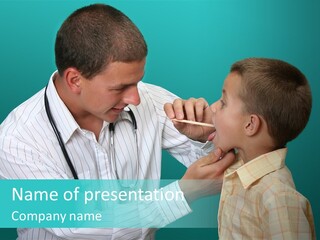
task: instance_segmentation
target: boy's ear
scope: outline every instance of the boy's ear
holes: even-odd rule
[[[248,136],[252,136],[256,134],[259,130],[261,124],[261,120],[258,115],[253,114],[248,116],[248,121],[246,122],[245,129],[245,134]]]
[[[79,71],[75,68],[69,68],[64,71],[64,77],[66,81],[67,85],[71,91],[75,93],[79,93],[80,91],[81,75]]]

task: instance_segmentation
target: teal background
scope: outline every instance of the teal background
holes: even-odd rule
[[[247,56],[279,58],[293,64],[305,73],[310,82],[313,95],[313,108],[311,118],[304,132],[294,141],[288,144],[289,152],[287,163],[293,174],[297,189],[309,199],[312,205],[318,236],[320,231],[320,194],[317,173],[319,169],[319,154],[317,150],[319,146],[320,86],[319,82],[320,72],[320,1],[314,0],[255,0],[167,1],[126,0],[108,1],[100,0],[99,2],[109,3],[126,13],[138,26],[143,33],[148,43],[149,53],[144,81],[160,85],[172,91],[183,98],[193,97],[203,97],[212,102],[219,98],[223,81],[232,63]],[[95,1],[0,1],[0,68],[1,72],[0,105],[0,122],[16,106],[45,86],[51,73],[55,70],[53,50],[55,35],[63,20],[75,9]],[[214,227],[205,229],[162,229],[157,234],[157,239],[217,239],[217,231]],[[181,177],[185,169],[165,153],[163,167],[163,178],[176,178]],[[0,233],[1,239],[15,239],[15,229],[1,229]]]

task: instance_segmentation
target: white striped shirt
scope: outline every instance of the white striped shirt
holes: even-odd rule
[[[114,142],[115,146],[115,153],[122,153],[127,156],[117,156],[116,168],[120,178],[160,179],[161,169],[161,150],[164,149],[187,167],[194,161],[208,152],[207,146],[191,141],[176,130],[171,121],[167,118],[163,108],[164,103],[171,102],[177,97],[164,89],[153,85],[140,82],[138,86],[141,99],[140,106],[130,106],[135,116],[137,123],[137,143],[134,138],[130,116],[124,111],[119,118],[119,122],[115,124]],[[12,111],[0,126],[0,178],[5,179],[69,179],[73,177],[50,124],[44,107],[44,88]],[[93,132],[81,129],[57,93],[53,83],[52,76],[48,84],[47,93],[51,112],[71,160],[80,179],[115,179],[115,173],[111,164],[109,123],[105,122],[100,133],[98,142]],[[53,240],[60,239],[153,239],[155,230],[147,229],[88,229],[78,228],[40,229],[33,228],[31,229],[18,229],[19,239],[49,239]],[[191,211],[186,201],[181,203],[161,205],[153,203],[153,207],[160,213],[155,220],[165,225],[187,214]],[[181,190],[176,182],[168,186],[166,190]]]

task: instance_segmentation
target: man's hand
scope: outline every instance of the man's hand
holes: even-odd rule
[[[205,99],[201,98],[197,99],[191,98],[187,100],[175,99],[173,103],[167,103],[164,105],[164,109],[167,115],[170,119],[188,120],[206,123],[212,123],[212,116],[213,114],[209,107],[209,106]],[[175,127],[183,134],[192,139],[197,141],[206,142],[208,137],[214,130],[213,128],[200,126],[190,125],[192,124],[181,123],[173,121]]]
[[[182,178],[179,182],[180,187],[184,194],[188,202],[192,202],[194,200],[202,197],[219,193],[221,190],[223,175],[224,171],[233,163],[235,159],[235,154],[232,152],[228,152],[224,157],[221,149],[217,149],[212,152],[206,156],[201,158],[195,162],[188,168],[186,172]]]

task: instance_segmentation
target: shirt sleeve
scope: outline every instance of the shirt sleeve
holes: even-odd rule
[[[15,137],[10,136],[5,138],[6,139],[1,139],[0,158],[0,178],[5,179],[67,179],[71,177],[66,174],[65,169],[61,169],[54,164],[54,160],[50,161],[50,156],[46,156],[38,151],[35,147],[25,141],[20,140]]]
[[[162,218],[160,218],[163,222],[158,223],[159,227],[163,227],[168,224],[173,222],[182,217],[188,214],[192,211],[187,202],[183,194],[181,194],[179,198],[175,200],[174,204],[170,204],[170,202],[166,201],[157,201],[158,207],[160,211]],[[174,193],[182,193],[182,192],[179,186],[178,181],[176,181],[161,189],[164,196],[167,192]],[[153,221],[158,218],[154,216]]]
[[[315,239],[315,233],[313,217],[312,213],[311,206],[308,200],[300,194],[296,192],[283,192],[269,198],[266,202],[265,206],[266,210],[265,216],[263,218],[265,227],[263,228],[268,230],[267,237],[269,239],[289,239],[293,240],[306,239]]]
[[[122,227],[139,228],[161,228],[169,224],[174,222],[184,216],[188,214],[192,211],[184,197],[183,193],[180,189],[177,181],[160,188],[154,198],[159,198],[154,201],[138,201],[136,208],[132,205],[132,202],[124,204],[120,204],[116,206],[115,214],[113,218],[116,219],[117,225]],[[165,196],[170,196],[170,199],[165,199]]]

